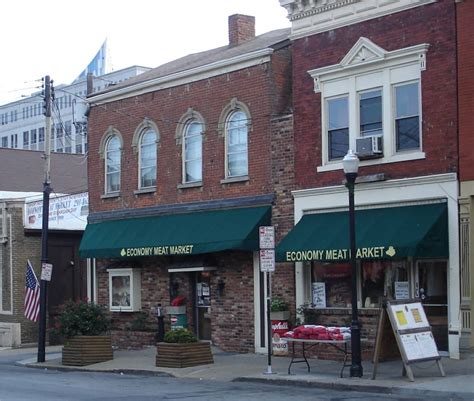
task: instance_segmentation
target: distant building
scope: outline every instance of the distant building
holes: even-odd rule
[[[78,79],[69,85],[59,85],[55,87],[52,114],[53,123],[51,137],[51,150],[60,153],[86,153],[88,148],[86,112],[88,108],[86,97],[88,93],[98,92],[149,70],[148,67],[132,66],[124,69],[99,76],[89,75],[91,79],[88,90],[87,76],[80,75]],[[0,106],[0,147],[6,148],[44,151],[45,134],[44,101],[40,90],[26,98]]]
[[[38,333],[38,324],[26,319],[24,315],[24,295],[26,264],[29,259],[38,277],[40,277],[43,168],[44,161],[40,152],[9,149],[0,149],[0,170],[16,173],[0,175],[0,346],[15,346],[36,341]],[[53,153],[51,159],[51,174],[52,190],[49,211],[48,261],[53,264],[52,279],[48,287],[48,322],[53,323],[59,307],[67,299],[92,297],[91,285],[88,275],[91,265],[79,259],[78,248],[86,222],[88,211],[88,203],[86,166],[81,155]]]

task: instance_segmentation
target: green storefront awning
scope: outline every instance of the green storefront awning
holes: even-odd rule
[[[379,259],[407,257],[430,258],[447,258],[449,253],[448,248],[448,216],[446,203],[434,203],[430,204],[357,210],[355,215],[356,227],[356,238],[357,258],[366,259]],[[349,213],[341,212],[313,214],[304,215],[288,235],[281,241],[276,250],[276,260],[289,262],[319,260],[324,261],[348,260],[350,256],[349,249]]]
[[[209,253],[227,250],[257,251],[259,246],[259,226],[271,224],[271,206],[261,206],[259,207],[250,207],[176,214],[107,221],[87,225],[80,247],[80,258],[110,258],[173,255],[185,255]]]

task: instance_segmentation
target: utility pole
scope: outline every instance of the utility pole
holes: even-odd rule
[[[49,213],[49,199],[51,190],[50,185],[50,172],[51,126],[52,92],[52,82],[48,74],[44,79],[45,136],[44,167],[43,199],[42,218],[41,245],[41,266],[48,261],[48,235]],[[39,325],[37,362],[45,362],[46,318],[47,310],[46,306],[47,302],[47,280],[40,279],[40,306]]]

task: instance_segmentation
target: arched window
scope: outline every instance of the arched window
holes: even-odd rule
[[[143,132],[140,139],[139,152],[140,157],[139,160],[139,177],[140,189],[144,188],[148,188],[156,186],[157,166],[157,135],[155,131],[148,129]]]
[[[120,183],[121,161],[121,156],[120,141],[119,136],[113,135],[106,141],[105,154],[105,185],[106,193],[111,193],[120,191]]]
[[[248,116],[241,110],[238,109],[230,114],[227,119],[225,128],[226,148],[226,177],[228,178],[245,176],[248,175]]]
[[[183,183],[189,183],[202,181],[202,140],[203,124],[194,119],[188,122],[185,127],[183,142]]]

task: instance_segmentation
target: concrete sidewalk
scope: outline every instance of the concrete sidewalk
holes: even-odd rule
[[[435,361],[412,364],[415,382],[410,382],[407,378],[402,376],[402,361],[381,362],[378,366],[376,379],[372,380],[373,363],[363,362],[364,378],[349,378],[349,367],[344,370],[344,378],[339,378],[342,362],[313,359],[308,360],[312,371],[308,372],[305,363],[293,365],[291,369],[291,375],[288,375],[289,357],[272,357],[271,370],[273,374],[268,374],[268,356],[259,354],[238,354],[225,352],[213,347],[214,364],[179,369],[173,368],[159,368],[155,367],[156,348],[152,347],[141,350],[115,351],[113,360],[84,367],[68,367],[61,364],[61,347],[48,347],[45,363],[36,363],[36,359],[22,360],[17,363],[30,367],[65,370],[76,370],[106,372],[117,372],[131,374],[164,375],[182,378],[222,381],[246,381],[263,382],[284,385],[298,385],[405,395],[442,396],[448,399],[474,400],[474,353],[464,354],[460,361],[443,357],[442,361],[446,376],[442,378]],[[37,349],[30,349],[32,353]],[[10,350],[1,353],[16,351]]]

